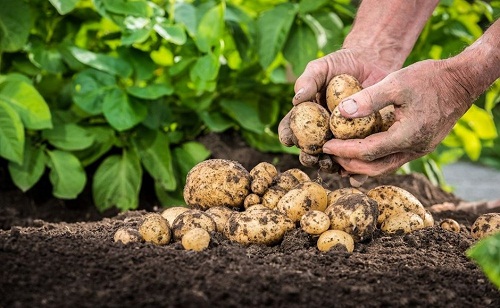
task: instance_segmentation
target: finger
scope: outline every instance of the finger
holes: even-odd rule
[[[278,128],[278,134],[280,142],[284,145],[289,147],[294,145],[295,144],[294,140],[295,140],[292,130],[290,128],[290,112],[288,112],[286,116],[280,121]]]
[[[299,160],[301,164],[307,167],[312,167],[319,163],[318,162],[319,157],[316,155],[311,155],[301,151],[299,155]]]
[[[405,163],[420,156],[415,153],[397,153],[369,162],[356,159],[337,158],[338,163],[350,174],[363,174],[372,177],[384,175],[393,173]]]
[[[314,100],[317,93],[321,91],[324,86],[326,82],[328,68],[328,64],[324,58],[320,58],[309,62],[304,71],[298,78],[295,83],[294,90],[295,88],[295,94],[292,101],[294,105],[307,101]]]
[[[320,170],[329,173],[335,173],[339,172],[340,168],[340,165],[336,162],[332,160],[331,156],[323,154],[320,154],[318,161],[318,164],[320,168]]]

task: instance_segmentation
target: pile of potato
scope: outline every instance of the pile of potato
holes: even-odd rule
[[[211,159],[197,164],[188,174],[184,191],[184,197],[188,207],[181,206],[168,208],[161,213],[149,213],[144,216],[138,230],[120,228],[115,235],[115,241],[130,242],[142,240],[159,245],[164,245],[174,242],[180,242],[185,249],[198,251],[206,249],[214,232],[219,232],[231,241],[246,245],[254,244],[271,245],[279,243],[288,231],[299,228],[317,240],[318,250],[325,251],[335,248],[352,252],[357,242],[370,240],[377,229],[387,234],[407,233],[424,228],[434,226],[434,220],[430,212],[426,210],[417,198],[404,189],[389,185],[383,185],[364,192],[356,188],[343,188],[335,190],[329,190],[319,183],[310,179],[308,175],[299,169],[292,169],[280,172],[270,163],[262,162],[249,171],[233,160]],[[500,215],[489,214],[478,219],[472,229],[473,236],[478,238],[500,230]],[[461,229],[457,222],[450,219],[444,219],[439,224],[442,228],[459,233]]]

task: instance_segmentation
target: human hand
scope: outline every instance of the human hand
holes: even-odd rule
[[[374,134],[362,139],[355,139],[347,140],[333,139],[324,144],[323,152],[334,156],[336,161],[349,173],[362,174],[370,176],[376,176],[386,174],[396,170],[405,163],[431,152],[443,140],[453,127],[457,120],[465,113],[472,103],[473,99],[462,81],[464,76],[457,76],[456,71],[448,68],[449,60],[438,61],[428,60],[419,62],[391,74],[377,84],[366,88],[341,102],[338,107],[342,115],[349,118],[361,117],[366,116],[389,105],[394,105],[395,122],[387,131]]]

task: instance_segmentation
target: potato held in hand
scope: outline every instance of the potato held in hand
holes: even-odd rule
[[[334,138],[346,140],[347,139],[362,139],[372,134],[379,132],[381,125],[382,119],[378,111],[368,116],[359,118],[346,118],[341,115],[339,110],[335,109],[332,113],[329,121],[330,129],[333,134]]]
[[[328,109],[332,112],[338,105],[342,100],[362,90],[362,87],[358,80],[352,76],[346,74],[342,74],[332,78],[327,86],[326,94],[326,98]]]
[[[329,120],[330,114],[325,108],[318,104],[313,102],[304,102],[292,108],[290,116],[290,127],[296,139],[296,143],[299,148],[306,153],[313,155],[322,153],[322,148],[325,143],[333,137],[329,128]]]

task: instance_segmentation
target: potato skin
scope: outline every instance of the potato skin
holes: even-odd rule
[[[327,86],[326,93],[326,100],[328,108],[331,112],[336,108],[341,101],[347,97],[352,95],[362,90],[362,86],[356,78],[347,74],[342,74],[336,76],[331,79]]]
[[[381,116],[381,123],[379,131],[382,132],[386,131],[394,124],[395,120],[394,106],[393,105],[389,105],[379,110],[379,112]]]
[[[381,226],[381,230],[386,233],[390,234],[394,234],[400,232],[407,233],[424,228],[425,227],[423,219],[418,215],[414,213],[410,212],[402,212],[391,216],[384,220]]]
[[[290,127],[297,141],[296,144],[305,153],[313,155],[322,153],[322,145],[333,137],[329,128],[329,120],[330,114],[324,107],[314,102],[304,102],[292,108],[290,116]]]
[[[320,235],[317,242],[317,248],[321,251],[325,252],[333,248],[341,247],[347,250],[347,252],[353,253],[354,248],[354,241],[351,235],[343,231],[339,230],[327,230]]]
[[[275,244],[282,240],[285,233],[295,227],[293,222],[283,214],[260,205],[255,205],[243,212],[234,212],[229,218],[224,229],[224,235],[231,241],[246,245],[254,244],[271,245]]]
[[[115,232],[114,237],[114,242],[121,242],[124,244],[132,243],[137,242],[141,242],[142,238],[138,231],[132,228],[122,227],[121,227]]]
[[[287,192],[287,191],[282,188],[278,186],[271,186],[264,194],[261,199],[261,204],[271,209],[276,209],[276,207],[279,201]]]
[[[345,195],[356,194],[362,194],[364,193],[360,190],[356,188],[350,187],[343,187],[345,188],[341,188],[328,192],[327,197],[328,197],[327,201],[328,205],[330,205],[334,203],[341,197]]]
[[[341,197],[335,202],[329,205],[325,211],[325,213],[329,216],[331,224],[330,229],[341,230],[351,235],[356,242],[370,238],[376,228],[378,215],[379,214],[378,209],[377,202],[371,199],[364,194],[354,193],[356,194],[345,195]]]
[[[210,239],[210,234],[205,229],[201,228],[195,228],[190,230],[182,237],[181,244],[185,250],[202,251],[209,247]]]
[[[279,201],[276,207],[278,211],[284,214],[294,222],[298,222],[304,214],[311,210],[315,210],[324,211],[327,205],[327,194],[325,189],[319,184],[315,182],[309,181],[308,182],[304,182],[296,186],[285,194]]]
[[[180,206],[174,206],[176,207],[171,207],[166,209],[161,213],[162,217],[166,219],[169,224],[169,226],[172,226],[175,219],[179,215],[184,212],[189,210],[189,208]]]
[[[172,228],[174,239],[178,241],[182,239],[183,235],[192,229],[197,228],[202,228],[209,232],[215,232],[217,227],[215,222],[210,215],[200,210],[190,209],[190,210],[182,213],[175,219]]]
[[[328,216],[324,212],[316,210],[312,210],[303,215],[300,220],[300,225],[303,231],[311,235],[317,235],[321,234],[326,231],[330,228],[330,220]]]
[[[165,245],[170,242],[172,233],[167,221],[158,213],[149,213],[144,216],[143,220],[140,225],[138,231],[142,238],[147,242],[151,242],[157,245]]]
[[[380,129],[382,120],[379,111],[375,112],[365,117],[357,118],[346,118],[341,115],[339,109],[334,109],[330,117],[329,122],[330,129],[333,134],[334,138],[346,140],[347,139],[362,139],[366,137],[379,131]]]
[[[261,162],[254,167],[250,171],[250,175],[252,180],[251,184],[251,188],[252,192],[258,195],[262,195],[268,188],[272,184],[274,179],[278,174],[277,170],[275,166],[269,163],[265,162]]]
[[[459,233],[461,229],[460,226],[457,221],[454,220],[449,218],[445,218],[447,219],[443,219],[440,223],[440,227],[445,230],[451,231],[457,233]]]
[[[216,225],[216,231],[219,232],[223,232],[224,226],[228,219],[234,212],[234,210],[224,206],[218,206],[216,207],[212,207],[206,210],[205,213],[209,215],[214,221]]]
[[[222,159],[209,159],[198,164],[189,171],[184,189],[184,200],[190,207],[205,210],[211,207],[218,206],[226,206],[234,208],[240,208],[243,204],[245,198],[250,192],[251,175],[239,162]]]
[[[472,237],[476,239],[480,239],[494,234],[500,231],[500,213],[487,213],[479,216],[473,224],[471,228],[471,233]]]

